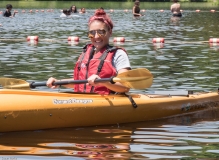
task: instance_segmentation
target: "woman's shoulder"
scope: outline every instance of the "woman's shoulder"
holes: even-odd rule
[[[120,53],[126,53],[126,52],[124,48],[118,48],[116,54],[117,52]]]
[[[127,54],[126,51],[124,49],[120,48],[118,48],[115,54],[115,57],[124,57],[125,56],[126,58]]]

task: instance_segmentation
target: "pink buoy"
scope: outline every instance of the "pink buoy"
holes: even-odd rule
[[[128,12],[128,9],[125,9],[124,12]]]
[[[123,37],[115,37],[113,40],[113,42],[125,42],[125,38]]]
[[[34,46],[38,44],[38,41],[33,40],[29,40],[31,41],[28,41],[28,43],[30,46]]]
[[[164,10],[160,10],[160,12],[164,12]]]
[[[209,43],[210,47],[218,47],[219,45],[219,43]]]
[[[147,10],[143,9],[142,12],[145,12]]]
[[[210,12],[215,12],[215,10],[210,10]]]
[[[38,41],[38,36],[28,36],[27,39],[27,41]]]
[[[79,44],[79,42],[75,41],[68,41],[68,44],[72,46],[75,46]]]
[[[114,12],[114,10],[112,9],[110,9],[110,12]]]
[[[154,49],[157,49],[164,48],[164,43],[153,43]]]
[[[196,12],[200,12],[200,10],[196,10]]]
[[[68,38],[68,42],[69,41],[79,42],[79,37],[69,36]]]
[[[209,43],[219,43],[219,38],[210,38],[209,41]]]
[[[164,43],[164,38],[153,38],[152,42],[155,43]]]

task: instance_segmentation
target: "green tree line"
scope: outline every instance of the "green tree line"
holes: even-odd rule
[[[85,1],[89,1],[87,0],[12,0],[15,1],[73,1],[71,2],[78,1],[76,2]],[[217,2],[215,1],[219,2],[219,0],[178,0],[181,2]],[[136,0],[91,0],[94,1],[108,2],[112,1],[113,2],[133,2]],[[140,0],[140,2],[171,2],[174,0]],[[6,1],[12,1],[10,0],[3,0]]]

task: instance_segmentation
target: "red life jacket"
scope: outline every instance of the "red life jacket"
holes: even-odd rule
[[[89,44],[84,47],[84,51],[80,56],[77,62],[76,63],[74,70],[74,80],[84,80],[91,76],[91,75],[95,74],[99,75],[100,78],[109,78],[117,75],[117,72],[115,68],[112,64],[113,57],[116,52],[119,48],[115,47],[108,46],[105,48],[99,51],[98,53],[94,54],[94,46],[91,44]],[[95,93],[102,94],[109,94],[113,92],[107,88],[103,86],[92,86],[84,84],[75,84],[74,87],[74,91],[77,92]]]

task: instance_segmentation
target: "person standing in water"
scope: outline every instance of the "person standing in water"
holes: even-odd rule
[[[12,6],[11,4],[7,4],[6,6],[6,10],[3,15],[5,17],[14,17],[16,13],[14,10],[13,16],[11,12],[11,11],[13,7]]]
[[[72,5],[69,10],[70,10],[70,13],[79,13],[77,11],[77,7],[74,5]]]
[[[172,13],[172,16],[175,17],[181,17],[182,15],[181,11],[180,10],[180,3],[179,5],[178,0],[173,0],[174,3],[171,5],[170,9]]]
[[[82,10],[78,13],[82,14],[86,13],[86,9],[84,7],[80,9]]]
[[[140,4],[140,1],[138,0],[136,0],[133,7],[132,12],[134,17],[139,17],[143,15],[141,14],[140,13],[140,6],[139,8]]]

